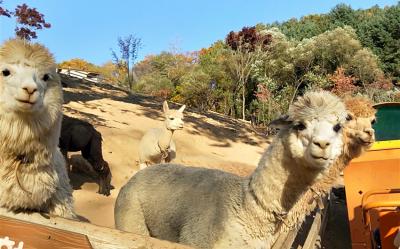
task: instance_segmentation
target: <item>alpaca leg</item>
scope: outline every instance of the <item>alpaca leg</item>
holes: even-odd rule
[[[165,159],[165,163],[169,163],[170,162],[174,159],[176,158],[176,152],[174,151],[170,151],[169,150],[168,155]]]
[[[69,219],[73,219],[78,220],[78,218],[76,214],[73,209],[73,202],[72,193],[71,193],[66,189],[64,189],[60,188],[53,196],[50,201],[51,202],[48,210],[50,215],[58,216]]]
[[[78,219],[73,209],[73,205],[72,188],[70,184],[68,176],[62,154],[56,152],[54,159],[54,166],[58,175],[59,181],[57,189],[49,201],[48,206],[48,210],[49,214],[71,219]]]
[[[114,188],[111,184],[111,180],[112,176],[110,169],[109,170],[108,165],[101,173],[100,171],[98,176],[99,182],[99,188],[98,193],[101,194],[108,196],[110,195],[110,191]]]
[[[170,162],[176,158],[176,147],[174,141],[171,141],[170,146],[168,151],[168,155],[165,159],[165,163],[169,163]]]

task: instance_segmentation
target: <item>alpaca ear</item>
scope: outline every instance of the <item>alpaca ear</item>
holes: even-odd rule
[[[267,125],[272,128],[281,129],[286,128],[292,124],[293,122],[294,121],[290,120],[288,115],[284,115],[272,121]]]
[[[184,106],[180,107],[179,111],[178,109],[179,112],[183,113],[184,109],[185,109],[186,105],[182,105]]]
[[[169,109],[167,101],[164,101],[163,104],[163,112],[166,113],[170,110]]]

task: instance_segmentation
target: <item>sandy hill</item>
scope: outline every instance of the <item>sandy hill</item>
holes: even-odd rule
[[[88,219],[92,223],[104,226],[113,227],[113,208],[119,190],[128,179],[137,172],[138,168],[137,162],[138,158],[138,142],[147,129],[154,127],[159,127],[163,125],[162,106],[162,100],[151,97],[138,95],[132,95],[113,85],[83,81],[63,76],[62,80],[65,85],[64,90],[64,112],[69,115],[83,119],[93,124],[101,133],[103,137],[103,155],[109,163],[113,175],[112,183],[115,188],[108,197],[97,194],[97,185],[88,178],[75,175],[71,175],[71,179],[74,189],[75,206],[78,214]],[[175,163],[221,169],[241,175],[248,175],[255,167],[264,149],[267,145],[265,138],[255,134],[251,129],[248,124],[213,113],[204,115],[194,112],[189,107],[185,111],[185,128],[173,134],[177,145],[177,156]],[[170,103],[170,108],[178,108]]]

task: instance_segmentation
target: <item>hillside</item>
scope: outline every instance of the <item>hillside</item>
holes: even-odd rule
[[[69,115],[83,119],[93,124],[103,136],[103,154],[105,159],[109,164],[113,175],[112,183],[115,188],[108,197],[97,194],[98,186],[88,177],[71,174],[71,179],[74,190],[75,207],[78,214],[86,218],[92,223],[103,226],[113,227],[113,207],[119,190],[128,179],[137,172],[138,144],[141,137],[147,129],[162,126],[162,100],[141,95],[130,95],[125,91],[112,85],[88,82],[70,78],[63,76],[64,90],[64,112]],[[187,165],[200,166],[221,169],[242,175],[247,175],[254,169],[264,149],[267,145],[265,138],[255,134],[247,124],[217,114],[211,113],[204,115],[194,112],[187,108],[185,112],[185,130],[175,132],[174,136],[177,146],[177,157],[175,162]],[[72,155],[72,163],[80,161],[77,155]],[[178,108],[171,103],[169,108]]]

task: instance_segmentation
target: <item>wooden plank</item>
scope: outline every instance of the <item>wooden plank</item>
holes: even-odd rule
[[[286,240],[286,239],[288,235],[288,233],[280,233],[277,239],[274,244],[273,243],[272,249],[281,249]]]
[[[278,249],[291,248],[292,245],[294,240],[295,240],[299,228],[295,228],[297,229],[292,230],[287,233],[281,233],[278,237],[272,248],[273,249]]]
[[[23,249],[51,249],[55,248],[72,249],[78,248],[83,249],[92,249],[87,237],[85,235],[48,227],[27,222],[17,220],[0,216],[0,238],[8,237],[17,245],[21,242],[23,242]]]
[[[169,249],[190,249],[191,247],[157,239],[125,232],[118,230],[94,225],[89,223],[85,223],[56,217],[45,218],[37,213],[33,213],[29,214],[21,213],[16,214],[8,212],[4,208],[0,208],[0,216],[3,216],[50,227],[72,232],[83,234],[87,236],[91,245],[92,245],[93,249],[142,249],[146,248]]]
[[[314,249],[315,247],[315,243],[317,240],[321,226],[321,214],[319,210],[315,215],[315,217],[310,229],[306,240],[303,246],[303,249]]]

